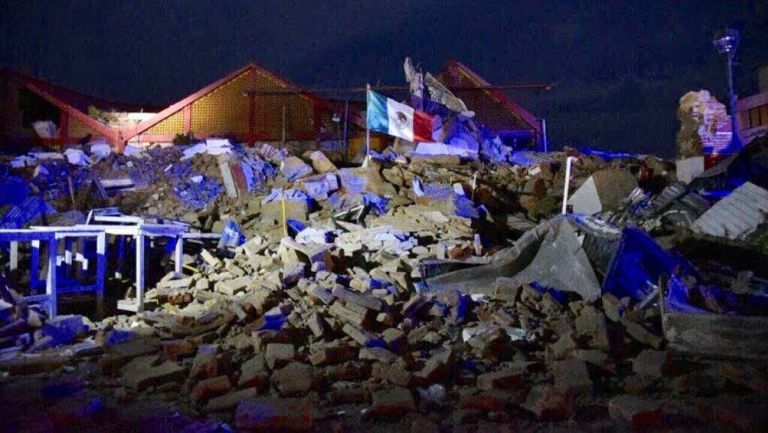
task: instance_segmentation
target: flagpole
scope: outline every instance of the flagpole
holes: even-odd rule
[[[367,102],[366,107],[366,154],[365,158],[363,162],[363,167],[367,167],[370,156],[370,140],[369,117],[370,103],[369,98],[370,98],[369,94],[371,87],[369,83],[366,86],[366,98]]]

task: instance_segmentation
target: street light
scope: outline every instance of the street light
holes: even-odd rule
[[[734,152],[741,148],[741,141],[738,132],[736,106],[736,96],[734,92],[733,82],[732,65],[733,58],[738,47],[740,39],[740,35],[737,29],[727,28],[723,31],[721,36],[714,39],[713,43],[719,54],[726,54],[727,62],[727,76],[729,91],[732,131],[732,138],[729,146],[729,150]]]

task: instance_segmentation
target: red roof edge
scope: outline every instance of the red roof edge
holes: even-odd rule
[[[513,101],[505,92],[499,89],[488,89],[488,94],[502,104],[509,110],[516,114],[528,125],[535,131],[538,137],[541,133],[541,126],[536,116],[529,111]],[[450,59],[443,68],[443,70],[457,69],[465,75],[478,86],[491,86],[491,84],[464,64],[454,59]]]
[[[299,88],[294,83],[252,62],[232,72],[176,102],[159,112],[154,116],[140,123],[126,132],[123,136],[128,139],[144,132],[170,116],[177,113],[186,106],[207,95],[218,88],[232,81],[244,73],[253,70],[270,77],[285,87]],[[312,93],[300,93],[309,98],[318,105],[329,110],[335,109],[330,102],[323,99]]]

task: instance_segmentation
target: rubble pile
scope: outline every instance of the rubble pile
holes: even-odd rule
[[[710,398],[725,393],[743,404],[759,403],[768,376],[765,368],[745,361],[689,360],[675,356],[662,326],[663,304],[715,313],[760,315],[766,287],[760,276],[719,266],[690,244],[715,237],[718,219],[706,216],[729,204],[727,197],[714,205],[689,187],[669,181],[674,175],[663,162],[644,157],[609,160],[576,152],[518,155],[520,164],[474,162],[455,164],[397,156],[371,161],[367,167],[337,167],[320,152],[263,159],[255,149],[228,157],[173,148],[147,152],[149,156],[110,155],[81,169],[91,179],[130,178],[135,191],[118,191],[104,201],[129,206],[131,212],[180,217],[203,230],[221,231],[228,220],[243,228],[243,237],[230,248],[201,249],[182,275],[168,274],[155,281],[146,295],[144,312],[89,320],[79,315],[50,318],[19,302],[10,281],[3,288],[1,340],[11,349],[0,358],[8,388],[43,374],[42,393],[57,389],[49,419],[100,420],[116,408],[152,402],[176,413],[174,421],[198,431],[214,430],[224,424],[244,430],[295,431],[360,428],[393,421],[413,431],[432,431],[501,422],[527,429],[539,421],[567,425],[572,419],[598,429],[618,425],[649,429],[665,426],[707,426],[715,419],[727,426],[766,426],[756,413],[727,422],[719,418],[724,408]],[[576,156],[571,202],[581,214],[555,217],[562,200],[566,157]],[[726,231],[731,243],[760,235],[761,219],[737,232]],[[668,252],[670,248],[684,251],[695,266]],[[55,195],[39,186],[31,193],[50,199]],[[668,279],[670,288],[659,299],[657,286]],[[747,183],[745,193],[760,194],[762,187]],[[65,211],[66,199],[50,201]],[[198,177],[220,186],[209,190]],[[105,421],[138,423],[140,418]],[[248,180],[233,174],[251,170]],[[60,183],[41,184],[58,191]],[[12,174],[24,177],[27,167]]]
[[[727,148],[731,138],[731,124],[730,117],[726,111],[725,105],[721,103],[705,89],[697,92],[692,91],[685,94],[680,100],[677,116],[681,123],[681,127],[677,137],[677,156],[681,159],[704,155],[705,150],[710,152]]]

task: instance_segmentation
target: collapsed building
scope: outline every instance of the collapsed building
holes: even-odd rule
[[[10,69],[0,69],[0,137],[6,152],[22,152],[33,146],[56,148],[69,144],[84,142],[99,139],[114,140],[114,129],[93,115],[93,110],[104,112],[112,111],[137,113],[156,109],[152,106],[144,106],[105,100],[80,93]]]
[[[748,431],[765,430],[767,276],[765,270],[768,194],[765,169],[768,135],[756,139],[740,152],[681,182],[675,164],[649,155],[584,154],[574,149],[545,153],[505,146],[502,131],[520,131],[506,137],[537,139],[534,119],[521,114],[507,130],[490,122],[481,109],[405,61],[411,106],[441,119],[434,142],[411,143],[399,138],[371,151],[365,165],[345,163],[341,157],[318,150],[211,137],[175,147],[148,147],[127,143],[123,153],[100,141],[55,152],[33,152],[3,158],[2,278],[0,309],[0,406],[10,428],[28,431],[98,425],[105,429],[205,431],[484,430],[503,426],[524,430],[714,429]],[[134,130],[159,141],[171,137],[149,134],[158,125],[184,125],[190,109],[242,75],[235,75]],[[245,68],[243,82],[224,93],[248,102],[255,69]],[[270,108],[270,119],[282,118],[282,108]]]

